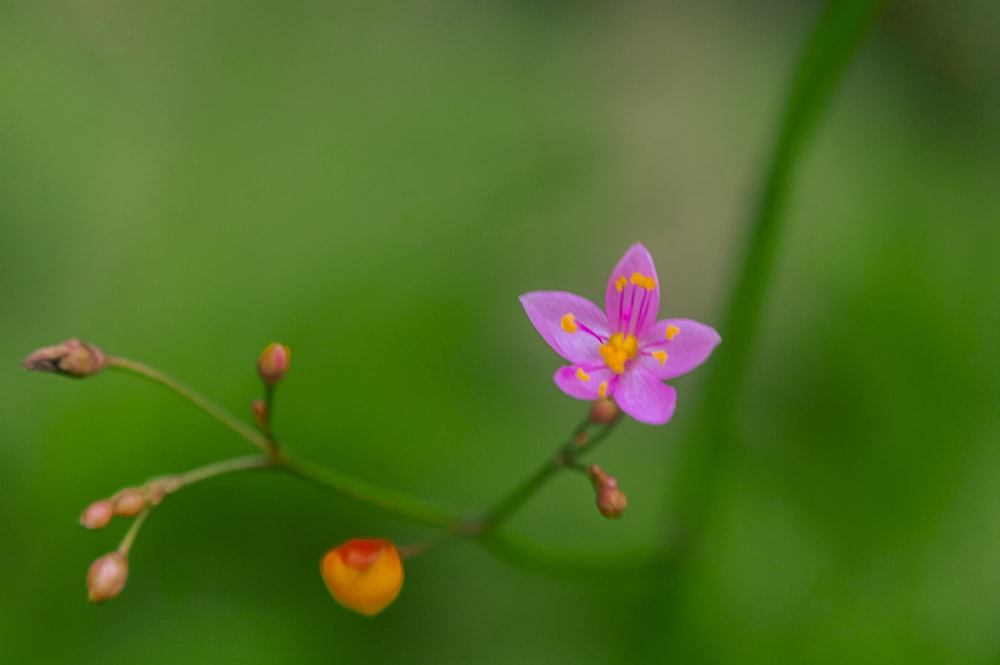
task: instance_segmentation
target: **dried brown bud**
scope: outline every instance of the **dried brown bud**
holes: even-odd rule
[[[615,422],[621,416],[621,410],[611,397],[607,397],[596,400],[592,403],[589,415],[589,423],[596,425],[609,425]]]
[[[80,523],[85,527],[89,529],[99,529],[107,526],[110,522],[114,514],[112,502],[108,500],[100,500],[89,505],[83,512],[80,518]]]
[[[135,516],[145,508],[147,503],[147,495],[142,489],[136,488],[125,488],[117,493],[111,500],[113,504],[114,513],[119,516],[130,517]]]
[[[77,339],[70,339],[59,345],[41,348],[31,353],[23,362],[24,368],[31,371],[53,372],[76,378],[80,378],[99,373],[106,365],[106,358],[104,353],[96,346],[84,343]]]
[[[276,343],[270,343],[263,351],[258,360],[258,372],[265,384],[272,386],[276,384],[283,378],[289,367],[290,363],[290,350],[288,346]]]
[[[87,580],[90,602],[99,602],[113,598],[120,594],[126,582],[128,573],[128,565],[126,556],[120,552],[116,551],[100,557],[92,563],[88,571]]]

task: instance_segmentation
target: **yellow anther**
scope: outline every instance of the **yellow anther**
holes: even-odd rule
[[[609,338],[608,343],[601,346],[599,350],[606,365],[618,374],[624,373],[626,361],[631,360],[636,355],[638,348],[637,339],[632,335],[625,336],[624,333],[616,333]]]
[[[661,365],[664,365],[667,359],[667,354],[664,350],[661,350],[650,353],[654,358],[658,359]]]
[[[666,329],[666,333],[665,334],[668,341],[673,339],[680,331],[679,328],[673,325],[668,325]]]
[[[562,317],[561,322],[561,326],[564,331],[568,333],[573,333],[577,330],[577,326],[575,323],[575,317],[572,313],[568,313]]]
[[[608,383],[605,381],[600,383],[598,393],[601,398],[606,397],[608,387]]]
[[[615,287],[618,292],[622,292],[624,287],[628,282],[627,278],[621,275],[615,282]]]
[[[591,377],[581,368],[577,368],[576,375],[579,380],[585,382],[589,381]]]
[[[655,289],[655,280],[651,277],[645,276],[638,272],[632,273],[631,280],[630,280],[632,284],[643,288],[649,290]]]

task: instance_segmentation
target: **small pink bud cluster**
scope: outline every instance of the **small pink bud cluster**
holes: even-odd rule
[[[178,488],[179,484],[175,478],[165,477],[151,481],[142,487],[130,487],[122,489],[110,498],[96,501],[87,506],[80,517],[80,524],[89,529],[99,529],[108,525],[114,516],[125,517],[134,517],[148,507],[157,505],[170,493]]]
[[[617,480],[603,471],[597,464],[588,467],[588,475],[591,479],[596,493],[596,500],[599,512],[605,517],[612,518],[619,518],[626,509],[628,501],[626,495],[618,486]]]

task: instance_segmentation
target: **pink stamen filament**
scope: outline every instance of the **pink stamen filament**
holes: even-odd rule
[[[585,325],[577,321],[576,324],[580,330],[588,334],[597,340],[602,344],[608,343],[606,339],[595,332]]]

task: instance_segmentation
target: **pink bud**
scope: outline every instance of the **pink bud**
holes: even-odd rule
[[[609,425],[615,422],[621,416],[621,410],[611,397],[596,400],[592,403],[589,415],[589,423],[596,425]]]
[[[128,572],[128,565],[126,556],[120,552],[116,551],[100,557],[92,563],[88,571],[87,580],[90,602],[99,602],[113,598],[119,595],[126,583]]]
[[[258,372],[265,384],[272,386],[276,384],[283,378],[289,367],[290,363],[290,350],[288,346],[277,343],[270,343],[263,351],[258,360]]]
[[[117,493],[112,499],[115,514],[120,516],[131,517],[136,515],[144,509],[147,502],[147,498],[145,492],[137,488],[126,488]]]
[[[89,529],[99,529],[108,525],[113,517],[114,511],[111,501],[107,500],[100,500],[89,505],[83,512],[80,518],[80,523],[85,527]]]

